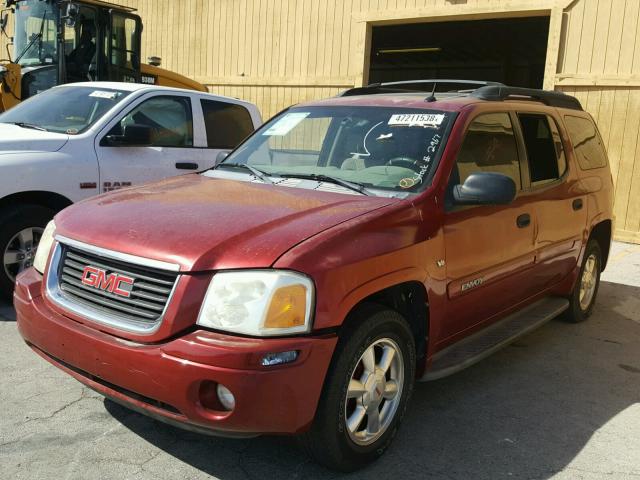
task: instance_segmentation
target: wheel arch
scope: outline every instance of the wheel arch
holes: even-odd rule
[[[15,193],[8,195],[0,199],[0,209],[4,209],[10,207],[18,205],[37,205],[54,210],[56,213],[69,206],[73,203],[71,200],[64,196],[55,192],[35,190]]]
[[[429,303],[427,290],[422,282],[415,280],[410,280],[387,286],[363,297],[352,306],[339,329],[339,335],[347,335],[359,319],[358,313],[364,308],[371,305],[378,305],[398,312],[407,323],[414,337],[416,352],[416,375],[421,376],[426,361],[429,330]]]
[[[612,222],[610,219],[606,219],[594,224],[591,229],[589,239],[595,239],[599,244],[602,255],[602,262],[601,271],[603,271],[606,267],[608,260],[612,237]]]

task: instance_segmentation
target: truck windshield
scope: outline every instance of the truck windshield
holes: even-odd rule
[[[0,123],[10,123],[29,128],[73,135],[81,133],[90,127],[108,112],[112,108],[131,93],[126,91],[103,88],[71,86],[64,86],[45,91],[19,104],[8,111],[0,115]]]
[[[354,185],[363,189],[363,193],[375,193],[377,189],[399,192],[417,192],[427,185],[438,161],[447,128],[453,115],[448,112],[429,110],[386,107],[363,107],[339,106],[335,107],[301,107],[291,109],[266,124],[220,165],[223,169],[236,167],[247,172],[240,165],[249,166],[273,178],[298,178]]]
[[[20,0],[16,6],[15,25],[14,52],[19,64],[23,66],[47,65],[57,63],[57,23],[59,11],[53,0]]]

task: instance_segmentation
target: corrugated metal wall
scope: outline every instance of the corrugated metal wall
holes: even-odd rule
[[[556,88],[578,97],[585,107],[596,119],[607,147],[616,186],[616,196],[615,211],[617,219],[617,238],[640,243],[640,142],[638,138],[640,130],[640,0],[580,0],[565,11],[564,41],[560,50]]]

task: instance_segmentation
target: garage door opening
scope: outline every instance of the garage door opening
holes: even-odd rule
[[[410,24],[374,27],[372,33],[369,83],[436,78],[446,78],[499,81],[508,85],[542,89],[549,27],[549,17],[535,17]]]

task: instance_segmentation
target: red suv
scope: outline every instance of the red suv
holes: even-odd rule
[[[391,442],[404,415],[415,381],[436,379],[463,369],[561,313],[572,322],[583,321],[591,312],[610,247],[612,227],[612,180],[604,148],[594,121],[575,98],[561,93],[509,87],[494,83],[438,80],[375,85],[349,90],[338,97],[295,106],[275,117],[211,170],[103,195],[77,204],[59,213],[43,234],[34,267],[18,278],[14,299],[20,332],[34,351],[81,382],[113,400],[159,420],[199,432],[242,437],[264,434],[296,434],[317,460],[334,469],[353,470],[380,456]]]

